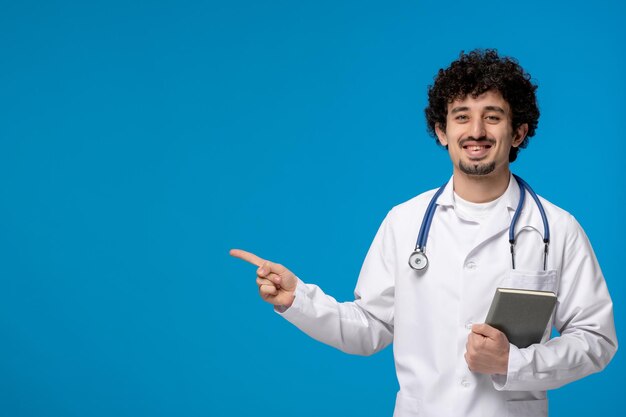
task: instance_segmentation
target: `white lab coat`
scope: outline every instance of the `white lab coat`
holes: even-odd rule
[[[512,271],[508,231],[511,219],[519,200],[519,187],[512,176],[509,186],[490,216],[482,222],[473,239],[467,240],[467,222],[461,218],[455,209],[451,179],[440,197],[428,238],[426,251],[430,262],[426,271],[414,271],[408,264],[427,205],[436,190],[431,190],[393,208],[380,226],[363,264],[355,291],[355,302],[339,303],[316,286],[298,281],[294,303],[289,309],[276,309],[283,317],[314,338],[349,353],[369,356],[393,342],[396,368],[400,389],[397,395],[394,417],[432,416],[547,416],[546,390],[556,388],[604,368],[617,350],[612,304],[602,273],[586,236],[577,222],[570,214],[542,199],[549,222],[551,234],[547,271],[543,271],[543,224],[535,203],[527,193],[517,228],[516,269]],[[510,345],[508,376],[490,376],[469,371],[464,355],[471,323],[483,323],[497,286],[555,291],[559,295],[556,307],[542,342],[523,349]],[[552,326],[562,335],[549,340]]]

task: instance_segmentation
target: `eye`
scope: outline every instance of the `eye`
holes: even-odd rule
[[[485,117],[486,120],[490,122],[499,122],[501,119],[501,117],[496,115],[489,115]]]
[[[455,120],[459,122],[463,122],[469,120],[469,117],[467,115],[463,114],[458,114],[460,115],[455,116]]]

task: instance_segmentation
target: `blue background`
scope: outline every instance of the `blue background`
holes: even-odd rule
[[[382,218],[391,207],[443,182],[452,173],[447,155],[426,133],[423,111],[432,77],[464,50],[488,46],[518,58],[540,86],[538,94],[542,115],[537,134],[512,168],[545,197],[576,215],[593,243],[614,300],[618,335],[624,335],[624,204],[626,195],[624,101],[626,91],[625,4],[618,1],[433,2],[313,1],[147,2],[3,1],[0,16],[0,416],[48,416],[391,415],[397,388],[391,349],[369,358],[349,356],[312,340],[280,318],[257,296],[254,267],[227,256],[230,247],[240,247],[281,263],[340,300],[350,300],[360,265]],[[623,397],[624,356],[620,351],[605,371],[551,392],[551,415],[622,414],[614,405]]]

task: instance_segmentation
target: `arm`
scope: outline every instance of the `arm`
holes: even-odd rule
[[[363,305],[362,298],[355,292],[356,301],[339,303],[332,297],[326,294],[317,286],[298,281],[295,298],[293,305],[287,309],[276,308],[278,313],[305,333],[315,339],[347,353],[362,355],[371,355],[381,350],[392,342],[393,336],[393,324],[380,319],[367,310],[367,305]]]
[[[294,304],[281,314],[289,321],[313,338],[348,353],[363,355],[370,355],[379,351],[391,343],[393,338],[394,280],[394,241],[388,215],[380,227],[373,241],[362,266],[355,292],[355,301],[340,303],[326,294],[317,286],[298,282]]]
[[[386,218],[373,241],[362,268],[355,293],[355,301],[340,303],[330,296],[325,294],[318,286],[304,283],[287,270],[288,274],[283,273],[281,284],[276,288],[278,282],[270,276],[259,274],[269,268],[257,272],[257,283],[262,296],[265,300],[275,305],[275,310],[285,318],[311,337],[348,353],[363,355],[370,355],[384,348],[393,341],[394,275],[392,258],[393,248],[393,241]],[[285,296],[281,298],[282,302],[277,302],[276,298],[264,298],[263,293],[270,293],[271,297],[279,296],[281,291],[285,291]],[[230,253],[236,256],[242,252]],[[257,257],[257,263],[264,261]],[[293,287],[290,283],[293,275]],[[286,281],[285,276],[290,276]]]
[[[574,219],[570,218],[564,250],[559,293],[555,313],[554,325],[561,333],[560,337],[522,349],[510,345],[507,375],[492,375],[495,388],[499,390],[546,390],[556,388],[595,372],[601,371],[611,360],[617,349],[617,340],[614,327],[612,302],[604,278],[589,242],[581,227]]]

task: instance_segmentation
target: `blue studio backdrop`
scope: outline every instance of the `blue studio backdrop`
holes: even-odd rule
[[[539,85],[538,95],[542,114],[538,130],[512,167],[543,196],[572,213],[586,230],[601,264],[614,301],[618,336],[624,337],[625,282],[623,270],[625,221],[622,208],[626,198],[624,104],[626,89],[626,5],[618,0],[501,2],[367,1],[33,1],[3,2],[0,11],[0,416],[391,416],[397,387],[391,348],[371,357],[349,356],[310,339],[278,316],[257,296],[254,267],[228,256],[229,248],[240,247],[286,265],[307,282],[315,283],[340,300],[350,300],[361,264],[380,222],[391,207],[442,183],[452,174],[448,156],[427,134],[423,115],[427,88],[439,68],[446,66],[463,50],[493,48],[517,58]],[[623,394],[624,356],[619,351],[607,370],[549,393],[551,416],[622,414],[615,405]]]

